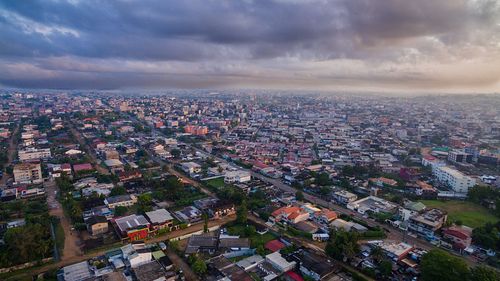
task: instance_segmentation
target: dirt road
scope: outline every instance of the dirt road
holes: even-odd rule
[[[62,255],[62,260],[75,257],[81,256],[82,252],[80,248],[81,243],[82,243],[77,233],[71,230],[71,224],[69,218],[67,218],[60,203],[58,202],[56,197],[58,190],[55,181],[51,180],[44,183],[45,191],[46,189],[48,208],[49,206],[49,213],[51,216],[55,216],[59,218],[62,227],[64,231],[65,239],[64,243],[64,247]]]

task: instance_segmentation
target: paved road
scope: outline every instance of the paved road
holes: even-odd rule
[[[93,251],[89,253],[79,256],[75,256],[68,258],[64,258],[60,261],[55,263],[46,265],[32,270],[26,273],[22,273],[10,277],[4,280],[6,281],[11,280],[18,280],[23,277],[25,278],[27,277],[36,275],[50,270],[59,268],[86,260],[90,259],[90,258],[102,255],[109,251],[111,249],[102,249],[104,250]],[[183,229],[176,230],[161,236],[156,236],[150,239],[146,240],[147,243],[155,243],[183,236],[189,234],[197,232],[203,230],[204,224],[202,223],[198,223],[187,228]],[[237,216],[233,216],[225,217],[219,220],[209,221],[209,228],[216,226],[221,226],[235,220]]]

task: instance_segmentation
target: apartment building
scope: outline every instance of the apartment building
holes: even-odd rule
[[[41,167],[40,163],[22,163],[14,166],[13,172],[14,176],[14,182],[17,184],[29,184],[34,183],[32,184],[42,183],[43,181]]]
[[[442,183],[447,184],[453,191],[461,193],[467,193],[469,188],[476,184],[476,180],[468,176],[457,170],[447,166],[437,168],[433,172],[434,176]]]
[[[19,150],[18,154],[20,162],[21,161],[27,161],[32,160],[47,159],[51,157],[51,153],[50,148],[40,149],[33,148],[29,148],[24,150]]]
[[[433,237],[435,232],[441,228],[445,223],[447,219],[447,215],[446,212],[439,209],[430,209],[423,212],[423,213],[412,216],[409,220],[408,229],[420,235]]]

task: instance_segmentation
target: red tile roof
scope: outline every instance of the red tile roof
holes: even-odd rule
[[[273,252],[279,251],[280,250],[286,247],[286,245],[280,241],[276,239],[268,242],[264,245],[265,249],[267,249]]]

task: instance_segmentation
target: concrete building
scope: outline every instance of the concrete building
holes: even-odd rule
[[[20,161],[37,160],[43,159],[47,159],[51,157],[51,153],[50,148],[41,149],[29,148],[27,149],[18,151],[18,156]]]
[[[447,219],[447,213],[439,209],[430,209],[420,214],[415,215],[409,218],[408,222],[408,226],[409,230],[415,232],[420,235],[428,237],[433,237],[435,232],[443,226]]]
[[[443,166],[433,170],[433,173],[437,180],[444,184],[448,185],[453,191],[461,193],[467,193],[470,187],[474,186],[476,183],[475,179],[468,176],[457,170],[447,166]]]
[[[452,150],[454,151],[450,151],[448,155],[448,160],[455,163],[472,163],[473,157],[473,155],[459,150]]]
[[[43,181],[41,167],[40,163],[23,163],[15,165],[13,170],[14,178],[14,182],[17,184],[35,184],[42,183]]]
[[[242,183],[247,182],[251,180],[251,173],[246,171],[229,171],[231,172],[227,172],[224,177],[224,182],[227,183]]]

